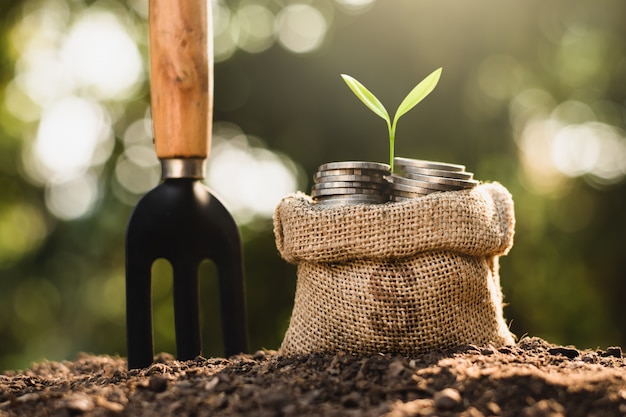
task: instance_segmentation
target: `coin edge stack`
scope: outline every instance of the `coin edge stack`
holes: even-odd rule
[[[383,163],[363,161],[340,161],[326,163],[319,166],[317,171],[313,176],[313,185],[311,189],[311,196],[316,203],[324,205],[365,204],[382,204],[389,201],[389,185],[386,178],[391,174],[389,165]]]
[[[390,184],[389,194],[391,202],[400,202],[421,197],[437,192],[456,191],[474,188],[480,183],[473,178],[473,173],[467,171],[464,165],[453,164],[435,161],[431,161],[399,157],[394,157],[394,166],[399,168],[403,175],[394,173],[386,177]]]

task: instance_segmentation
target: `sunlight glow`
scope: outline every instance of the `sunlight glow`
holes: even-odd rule
[[[571,177],[579,176],[592,171],[594,167],[598,162],[600,151],[600,142],[595,134],[593,127],[584,124],[582,125],[571,125],[560,128],[551,141],[551,159],[555,167],[564,174]]]
[[[41,107],[44,107],[64,96],[70,91],[74,89],[74,83],[72,79],[66,71],[63,64],[58,58],[53,50],[42,50],[35,49],[25,51],[16,66],[17,74],[15,81],[16,85],[26,93],[30,99],[36,103]]]
[[[542,194],[552,192],[563,185],[565,178],[559,170],[553,164],[551,155],[552,151],[551,145],[552,139],[557,133],[561,126],[556,122],[550,119],[546,120],[537,119],[529,121],[517,139],[520,150],[519,156],[522,168],[529,185],[534,191]]]
[[[137,13],[145,19],[148,19],[149,13],[149,1],[147,0],[128,0],[128,2],[129,6],[133,8]]]
[[[93,87],[97,96],[106,99],[114,98],[118,99],[129,95],[142,80],[143,75],[141,57],[134,42],[127,33],[125,29],[112,13],[101,11],[84,13],[71,30],[60,53],[67,72],[71,73],[80,86]]]
[[[135,43],[117,17],[110,12],[98,11],[84,11],[66,35],[67,27],[64,19],[53,17],[61,13],[51,13],[57,9],[52,9],[49,19],[42,16],[28,16],[16,31],[14,46],[20,53],[16,66],[16,83],[35,102],[43,107],[76,90],[88,88],[91,95],[99,99],[126,99],[136,90],[143,80],[143,66],[140,54]],[[29,36],[23,36],[28,23],[35,26],[29,26]],[[24,42],[20,35],[29,40]]]
[[[281,198],[297,189],[301,171],[288,157],[269,151],[259,139],[246,136],[235,124],[219,122],[214,125],[211,151],[207,166],[206,181],[209,187],[228,208],[239,224],[249,224],[255,220],[271,218],[274,210]],[[132,205],[136,204],[136,199],[158,185],[160,178],[160,165],[155,153],[149,128],[150,118],[136,120],[128,127],[123,137],[125,149],[116,162],[115,171],[116,182],[122,189],[115,191],[117,197],[126,204]]]
[[[328,25],[322,13],[316,8],[312,6],[304,4],[291,4],[283,9],[278,17],[278,39],[282,46],[294,53],[306,53],[314,51],[322,44],[328,28]]]
[[[269,9],[257,4],[250,4],[239,8],[236,14],[236,17],[239,24],[239,35],[237,41],[238,46],[244,51],[252,53],[259,53],[269,48],[274,42],[276,34],[275,27],[275,20],[274,16]]]
[[[224,61],[231,57],[237,49],[236,39],[239,35],[239,29],[235,19],[231,20],[232,15],[229,8],[222,2],[214,1],[213,8],[213,26],[214,48],[214,60],[216,63]]]
[[[351,14],[357,14],[362,13],[370,9],[374,4],[376,0],[335,0],[338,5],[347,12]]]
[[[48,184],[45,195],[46,205],[52,214],[61,219],[68,220],[76,219],[84,216],[90,213],[98,199],[98,192],[97,177],[92,173],[88,172],[80,176],[73,177],[66,181]]]
[[[589,122],[584,124],[564,126],[553,139],[552,148],[552,158],[555,166],[563,173],[568,176],[573,177],[589,174],[595,177],[596,181],[605,182],[614,182],[623,178],[626,174],[626,139],[614,127],[598,122]]]
[[[136,145],[128,148],[123,153],[118,159],[115,169],[115,175],[118,182],[128,191],[134,194],[143,194],[155,187],[159,183],[160,175],[160,165],[154,150],[146,146]]]
[[[24,169],[33,181],[45,187],[45,199],[48,210],[59,219],[71,220],[90,214],[99,198],[100,167],[106,163],[114,149],[112,118],[108,108],[115,109],[115,102],[127,100],[135,95],[144,82],[144,66],[137,46],[130,34],[132,20],[123,21],[121,16],[98,6],[78,8],[72,20],[73,7],[64,0],[49,0],[39,2],[31,8],[26,8],[24,17],[10,35],[11,44],[18,55],[15,68],[16,74],[5,95],[6,108],[22,121],[40,121],[36,130],[24,130],[24,138],[27,143],[23,151]],[[135,1],[136,11],[141,12],[141,2]],[[107,105],[99,103],[104,100],[108,101]]]
[[[143,194],[158,185],[160,178],[160,164],[155,152],[153,143],[152,122],[151,118],[147,117],[136,120],[130,124],[123,135],[123,139],[125,150],[118,158],[115,169],[115,177],[119,184],[127,191],[133,194],[139,195]]]
[[[23,89],[18,86],[15,79],[7,84],[5,91],[5,105],[7,110],[15,117],[24,122],[35,122],[39,120],[41,115],[41,108],[33,101],[29,95],[25,93]]]
[[[562,187],[567,178],[586,177],[592,184],[599,185],[614,183],[623,179],[626,175],[626,136],[623,131],[605,123],[598,122],[592,109],[584,103],[573,101],[567,101],[554,107],[551,112],[547,112],[545,106],[539,105],[534,108],[544,110],[532,112],[532,102],[535,98],[544,104],[549,102],[545,94],[541,94],[535,90],[530,94],[526,92],[514,100],[511,108],[513,125],[524,123],[515,139],[520,148],[520,157],[525,176],[533,190],[542,193],[552,192]]]
[[[271,218],[274,210],[281,198],[288,194],[296,191],[298,187],[298,170],[295,164],[285,156],[274,153],[259,146],[251,145],[255,138],[248,138],[234,125],[221,123],[216,128],[213,140],[213,149],[208,164],[207,182],[209,186],[230,210],[239,224],[247,224],[258,218]]]
[[[76,97],[68,97],[51,106],[43,113],[33,150],[35,158],[39,163],[36,169],[49,181],[54,181],[59,178],[65,179],[69,176],[76,176],[81,174],[91,165],[93,156],[98,146],[103,142],[112,141],[112,135],[109,124],[106,120],[104,111],[97,103]]]

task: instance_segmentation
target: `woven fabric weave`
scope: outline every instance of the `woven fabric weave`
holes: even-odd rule
[[[309,196],[299,193],[285,197],[277,207],[274,216],[274,226],[277,248],[284,259],[297,265],[297,286],[292,317],[280,350],[284,354],[345,351],[355,354],[387,353],[412,354],[434,349],[443,349],[465,344],[500,346],[515,343],[503,317],[499,270],[499,256],[506,254],[512,248],[515,222],[512,196],[498,183],[481,184],[472,190],[437,193],[403,202],[371,205],[326,206],[313,203]]]

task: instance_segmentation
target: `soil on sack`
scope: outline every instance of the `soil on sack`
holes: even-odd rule
[[[259,351],[252,355],[239,355],[229,359],[217,358],[178,362],[168,355],[159,355],[156,363],[146,369],[127,371],[125,360],[106,356],[81,355],[75,362],[43,362],[25,371],[0,373],[0,416],[167,416],[464,416],[469,417],[492,416],[616,416],[626,414],[626,369],[620,348],[594,351],[552,345],[538,338],[524,338],[516,345],[499,348],[468,346],[445,352],[434,352],[408,357],[381,355],[358,357],[346,354],[283,357],[272,351]]]

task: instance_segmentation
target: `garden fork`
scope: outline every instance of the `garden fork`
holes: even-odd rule
[[[148,367],[153,361],[153,342],[151,288],[151,268],[155,259],[164,258],[172,264],[176,346],[178,360],[189,360],[201,354],[198,285],[198,267],[205,258],[213,260],[218,270],[221,320],[225,356],[247,351],[244,287],[240,235],[234,220],[225,208],[200,181],[204,176],[211,140],[213,91],[212,20],[209,0],[151,0],[149,21],[150,43],[151,99],[156,152],[161,162],[162,182],[139,201],[130,217],[126,234],[126,290],[128,365],[130,369]]]

